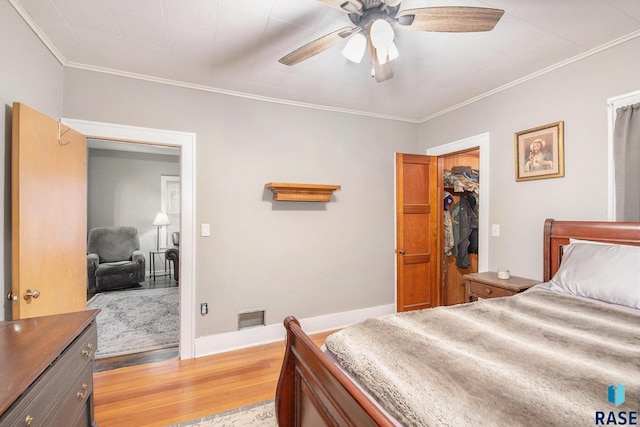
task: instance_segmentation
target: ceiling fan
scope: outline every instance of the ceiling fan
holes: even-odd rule
[[[394,27],[419,31],[438,32],[479,32],[492,30],[505,12],[499,9],[459,6],[429,7],[400,10],[401,0],[318,0],[347,14],[353,25],[344,27],[325,35],[298,48],[278,60],[281,64],[291,66],[310,58],[334,46],[344,40],[349,39],[342,54],[354,62],[360,62],[366,50],[369,50],[372,66],[372,75],[378,83],[392,78],[394,74],[393,60],[398,57],[399,53],[393,41],[395,35]]]

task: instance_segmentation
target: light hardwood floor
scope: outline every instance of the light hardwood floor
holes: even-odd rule
[[[186,421],[274,398],[276,386],[284,353],[284,343],[280,342],[216,355],[181,361],[174,359],[98,372],[94,373],[94,393],[96,421],[100,427],[118,426],[123,427],[165,426]],[[330,332],[310,336],[319,346]]]

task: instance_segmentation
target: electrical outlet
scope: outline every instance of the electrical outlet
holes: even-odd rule
[[[201,315],[203,316],[208,314],[208,304],[206,303],[201,303]]]

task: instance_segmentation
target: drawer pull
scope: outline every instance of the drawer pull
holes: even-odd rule
[[[492,291],[491,290],[490,288],[485,288],[485,293],[486,295],[490,295]]]
[[[92,344],[87,344],[87,348],[82,350],[81,353],[82,356],[86,358],[90,358],[91,357],[93,353],[92,348],[93,348]]]
[[[82,386],[83,392],[77,392],[77,398],[81,400],[83,400],[87,395],[88,391],[88,385],[83,383]]]
[[[33,417],[29,415],[27,415],[25,419],[25,426],[31,426],[32,420],[33,422]]]

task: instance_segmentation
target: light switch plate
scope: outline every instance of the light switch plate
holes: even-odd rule
[[[494,237],[499,237],[500,235],[500,225],[498,224],[492,224],[491,230],[493,238]]]
[[[206,223],[202,223],[204,224],[201,224],[201,235],[202,237],[206,237],[210,236],[210,224]]]

